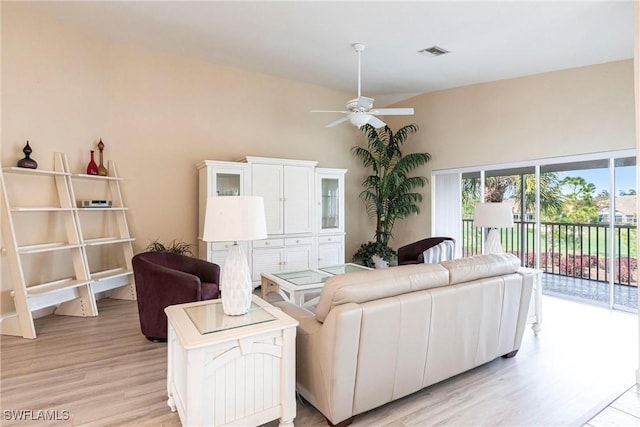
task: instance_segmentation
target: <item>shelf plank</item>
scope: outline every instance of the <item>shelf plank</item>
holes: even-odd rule
[[[76,208],[51,207],[46,206],[40,207],[15,207],[11,208],[11,212],[66,212],[75,210]]]
[[[125,207],[89,207],[87,208],[78,208],[78,211],[125,211],[129,209]]]
[[[19,254],[27,254],[40,253],[61,250],[66,250],[71,249],[78,248],[82,246],[81,244],[71,244],[67,242],[54,242],[50,243],[22,246],[18,247]]]
[[[131,242],[135,240],[134,238],[129,238],[109,237],[102,237],[104,238],[85,239],[84,243],[87,246],[94,246],[119,243]]]
[[[57,171],[44,170],[40,169],[32,169],[16,167],[2,167],[3,171],[6,173],[25,174],[30,175],[53,176],[71,176],[71,173],[67,172]]]
[[[71,278],[63,279],[31,286],[27,287],[26,290],[27,296],[32,297],[43,295],[51,292],[58,291],[66,289],[71,289],[86,285],[90,282]],[[12,297],[15,291],[11,291]]]
[[[92,175],[86,174],[73,174],[72,176],[73,178],[84,179],[93,180],[118,181],[122,181],[123,179],[124,178],[109,176]]]
[[[115,269],[107,270],[91,273],[91,279],[96,282],[125,276],[134,274],[132,270],[124,268],[117,268]]]

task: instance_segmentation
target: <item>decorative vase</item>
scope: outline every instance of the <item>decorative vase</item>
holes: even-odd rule
[[[88,164],[86,173],[89,175],[98,175],[98,167],[94,159],[94,150],[91,150],[90,153],[91,158],[89,164]]]
[[[107,168],[104,167],[103,162],[103,154],[104,144],[100,138],[99,144],[98,142],[99,154],[99,159],[98,174],[101,176],[107,176],[108,172]]]
[[[34,160],[30,158],[32,151],[28,141],[27,142],[25,146],[22,150],[25,156],[25,158],[19,160],[17,164],[18,167],[24,168],[37,169],[37,162]]]
[[[230,248],[225,261],[225,267],[222,272],[221,281],[221,294],[223,310],[224,314],[233,316],[246,314],[249,310],[251,303],[253,287],[252,286],[251,275],[245,255],[241,246],[236,243]]]

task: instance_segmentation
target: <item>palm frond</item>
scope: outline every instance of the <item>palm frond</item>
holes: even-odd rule
[[[353,147],[352,152],[362,163],[365,168],[369,168],[373,172],[363,180],[363,190],[360,194],[368,214],[376,217],[376,242],[382,245],[386,245],[392,236],[392,231],[395,221],[420,212],[418,204],[422,202],[422,195],[413,189],[425,187],[428,180],[423,176],[411,176],[412,172],[427,163],[431,158],[430,153],[411,153],[403,156],[401,146],[407,139],[409,135],[417,132],[418,128],[414,123],[402,127],[395,133],[387,126],[378,129],[366,124],[362,129],[368,139],[366,147]]]
[[[418,168],[426,164],[431,158],[430,154],[426,153],[410,153],[398,159],[394,166],[394,170],[407,174],[413,170]]]

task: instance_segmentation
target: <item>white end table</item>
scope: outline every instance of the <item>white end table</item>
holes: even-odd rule
[[[177,411],[184,426],[257,425],[279,418],[281,426],[292,426],[296,413],[295,386],[295,335],[298,322],[254,295],[250,312],[241,316],[226,316],[222,311],[221,299],[170,306],[165,309],[168,319],[168,359],[167,376],[168,404],[172,411]]]
[[[537,336],[541,330],[542,318],[542,310],[541,306],[542,302],[542,277],[543,271],[539,269],[521,267],[520,271],[523,273],[531,273],[535,275],[531,300],[527,317],[527,324],[531,324],[531,327],[535,335]]]

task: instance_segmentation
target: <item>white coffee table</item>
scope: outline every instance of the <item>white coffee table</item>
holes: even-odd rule
[[[269,292],[276,292],[282,296],[285,301],[288,301],[302,307],[307,307],[316,304],[318,299],[318,294],[329,277],[340,274],[344,274],[359,271],[370,270],[370,268],[356,264],[350,263],[340,265],[315,269],[311,269],[296,271],[272,273],[261,273],[261,292],[264,299]],[[314,295],[313,299],[308,297]]]
[[[259,425],[280,418],[280,426],[293,427],[293,420],[296,414],[295,383],[295,340],[297,321],[254,295],[249,313],[239,316],[227,316],[223,313],[221,299],[170,306],[165,309],[168,320],[168,358],[167,375],[168,403],[172,411],[178,411],[182,424],[186,426],[238,426]]]

